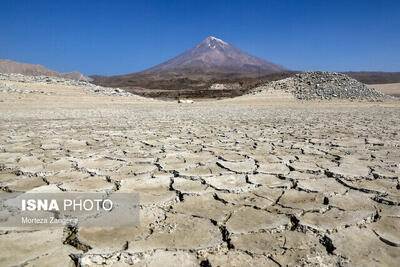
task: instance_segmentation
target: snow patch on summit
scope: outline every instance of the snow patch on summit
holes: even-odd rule
[[[214,49],[218,46],[223,47],[229,44],[224,41],[215,37],[211,36],[207,37],[209,38],[206,38],[205,42],[207,45],[209,47],[213,49]]]
[[[225,45],[226,45],[229,44],[224,41],[218,38],[211,36],[209,38],[210,40],[214,40]]]

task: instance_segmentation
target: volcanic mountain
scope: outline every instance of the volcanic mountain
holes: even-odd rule
[[[68,73],[60,73],[56,71],[48,69],[40,65],[24,63],[15,62],[10,60],[4,60],[0,59],[0,73],[14,73],[26,75],[37,76],[43,75],[44,76],[50,76],[66,78],[76,80],[90,81],[93,79],[86,77],[82,74],[76,71]]]
[[[225,72],[247,72],[262,71],[265,73],[280,72],[286,70],[286,68],[249,54],[220,39],[210,36],[196,46],[172,59],[149,69],[146,71],[155,72],[161,72],[193,68],[208,69]]]
[[[215,83],[242,83],[240,86],[235,85],[236,89],[244,89],[243,82],[259,80],[262,77],[269,76],[273,76],[278,78],[287,77],[288,70],[281,66],[267,61],[261,58],[251,55],[220,39],[210,36],[189,50],[165,62],[141,72],[124,75],[114,76],[108,77],[96,75],[90,77],[94,79],[94,83],[105,86],[114,87],[121,87],[129,91],[149,96],[161,96],[159,95],[154,95],[154,90],[149,94],[144,94],[137,91],[142,91],[145,89],[169,90],[179,90],[180,92],[190,90],[209,90],[211,85]]]

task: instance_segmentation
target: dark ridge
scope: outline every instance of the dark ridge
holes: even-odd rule
[[[400,83],[400,72],[377,72],[366,71],[362,72],[341,72],[363,83],[368,84],[379,84],[396,83]]]

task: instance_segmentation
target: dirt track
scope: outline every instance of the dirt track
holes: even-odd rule
[[[395,266],[400,261],[400,140],[399,136],[400,102],[299,102],[286,95],[251,96],[219,101],[207,101],[189,104],[148,100],[143,98],[100,96],[78,87],[49,84],[14,83],[10,86],[27,90],[41,90],[50,95],[35,93],[0,93],[0,160],[1,166],[0,181],[3,190],[12,192],[65,190],[88,192],[139,192],[141,201],[141,226],[129,228],[106,228],[78,227],[75,242],[65,242],[68,237],[68,229],[61,229],[27,231],[23,229],[0,229],[0,266],[27,264],[31,266],[69,266],[76,263],[86,266],[106,265],[123,266],[130,264],[137,266],[238,266],[251,265],[264,266],[312,264],[319,265]],[[1,219],[7,216],[7,211],[1,211]]]

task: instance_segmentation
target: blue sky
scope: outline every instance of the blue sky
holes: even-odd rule
[[[251,54],[296,70],[316,70],[339,71],[355,70],[400,71],[400,1],[360,1],[356,0],[338,1],[303,1],[299,0],[229,1],[186,0],[180,1],[51,1],[16,1],[0,0],[0,58],[43,65],[49,68],[63,72],[77,70],[87,75],[94,74],[102,74],[109,75],[131,73],[145,69],[169,59],[192,47],[210,35],[224,40]]]

